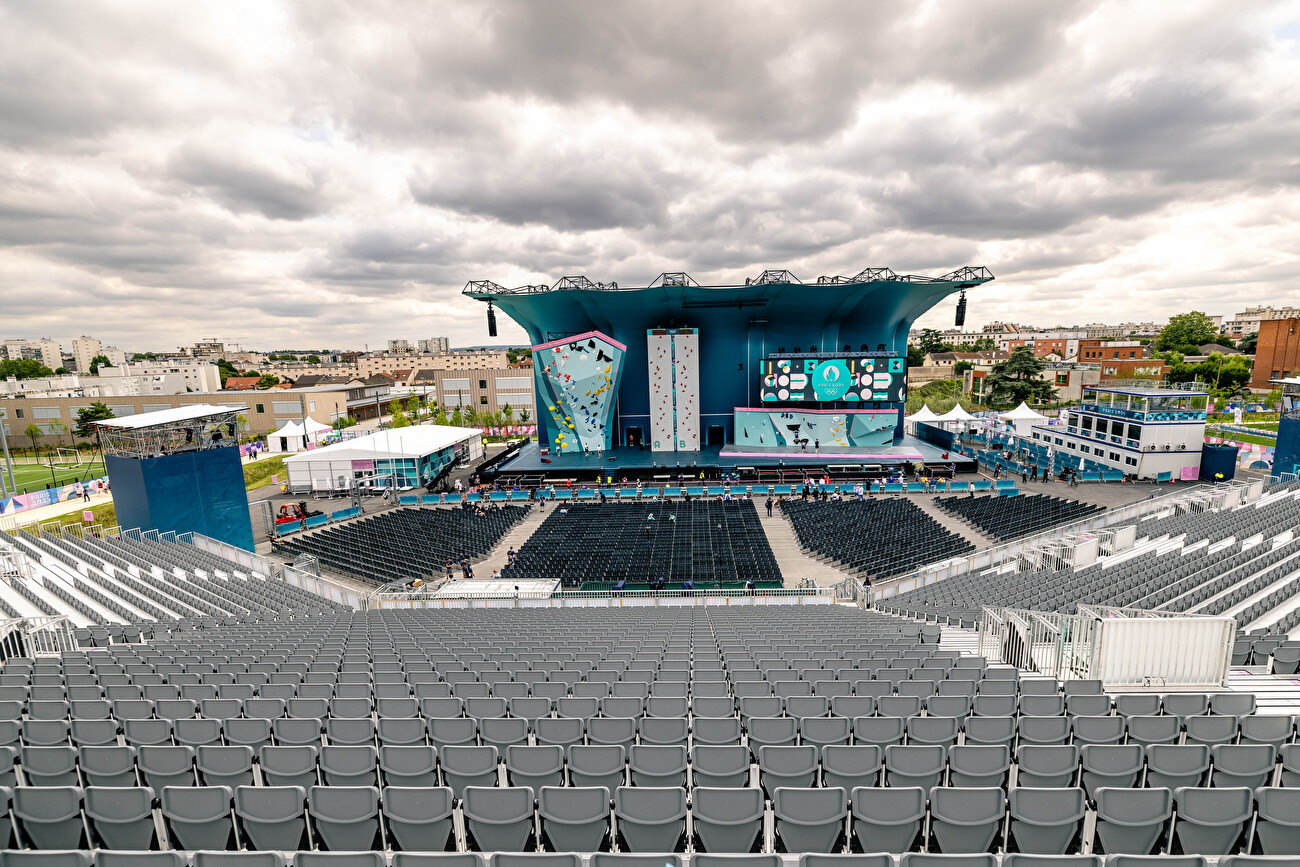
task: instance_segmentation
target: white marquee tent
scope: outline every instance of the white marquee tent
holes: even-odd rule
[[[308,416],[305,420],[306,427],[299,421],[288,422],[280,429],[267,435],[268,451],[272,453],[291,453],[306,450],[305,441],[317,446],[332,429]]]
[[[1032,427],[1037,424],[1046,421],[1047,417],[1035,411],[1023,401],[1017,407],[999,415],[999,421],[1011,423],[1014,427],[1018,436],[1030,436]]]

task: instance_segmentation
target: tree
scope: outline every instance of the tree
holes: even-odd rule
[[[979,337],[970,347],[970,351],[991,351],[997,349],[997,342],[991,337]]]
[[[440,406],[435,408],[433,415],[434,424],[444,426],[448,425],[448,416],[445,408]]]
[[[507,402],[501,410],[501,415],[505,425],[509,426],[513,425],[514,417],[514,410]]]
[[[216,366],[219,372],[220,381],[223,388],[230,377],[239,375],[237,370],[230,362],[223,358],[219,358],[216,362]],[[135,358],[140,358],[138,353]]]
[[[463,426],[463,416],[460,408],[456,408],[451,415],[451,426],[455,426],[458,427]]]
[[[1027,345],[1015,350],[1007,360],[996,364],[984,380],[984,393],[989,401],[996,404],[1017,404],[1023,401],[1047,401],[1052,399],[1055,393],[1053,386],[1042,378],[1044,364]]]
[[[519,421],[521,425],[525,425],[529,422],[531,415],[528,409],[522,409],[519,414]]]
[[[66,367],[61,366],[54,371],[54,375],[65,375],[69,373]]]
[[[334,429],[339,430],[356,425],[358,420],[349,414],[335,419],[335,421],[331,424]]]
[[[68,427],[59,420],[55,419],[48,422],[47,426],[50,434],[54,435],[57,444],[61,437],[68,433]]]
[[[1267,393],[1262,400],[1263,405],[1268,409],[1279,409],[1281,405],[1281,386],[1277,386]]]
[[[321,360],[319,356],[315,354],[312,354],[307,357],[306,361],[310,364],[317,365],[321,364]]]
[[[54,375],[53,371],[36,360],[32,359],[12,359],[0,361],[0,379],[5,379],[11,376],[19,380],[34,378],[47,377]]]
[[[268,389],[280,383],[280,378],[272,374],[265,374],[259,376],[258,382],[256,384],[256,389]]]
[[[418,395],[411,395],[406,402],[406,411],[410,417],[418,423],[420,419],[420,404]]]
[[[918,347],[923,355],[941,351],[943,346],[942,336],[939,331],[929,328],[923,329],[918,339]]]
[[[974,363],[967,361],[958,361],[954,366],[954,373],[960,377],[965,372],[974,368]]]
[[[24,431],[24,435],[31,440],[34,453],[38,450],[38,442],[44,436],[44,432],[38,425],[33,422],[28,425]]]
[[[411,421],[403,411],[399,410],[397,412],[393,413],[391,426],[394,428],[403,428],[411,425]]]
[[[909,344],[907,348],[907,365],[910,367],[922,366],[924,363],[924,354],[919,347]]]
[[[114,413],[104,402],[96,402],[91,405],[78,410],[77,421],[74,430],[77,437],[89,438],[95,435],[97,429],[94,422],[116,418]]]
[[[89,371],[92,376],[97,376],[100,367],[112,367],[111,360],[105,355],[100,354],[95,356],[91,361]]]
[[[1243,353],[1249,355],[1254,355],[1256,351],[1258,336],[1258,332],[1254,332],[1244,337],[1237,345],[1238,350]]]
[[[1201,345],[1213,342],[1218,338],[1218,330],[1208,315],[1199,311],[1193,311],[1172,316],[1167,324],[1161,331],[1156,340],[1156,349],[1162,351],[1178,350],[1185,354],[1198,354]],[[1185,347],[1197,347],[1195,351],[1189,353]]]

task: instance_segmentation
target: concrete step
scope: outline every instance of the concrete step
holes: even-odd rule
[[[764,511],[760,506],[760,521],[776,559],[786,585],[793,586],[803,579],[810,578],[819,586],[834,586],[850,576],[834,564],[817,559],[802,550],[789,519],[776,509],[771,517],[767,517]]]
[[[504,569],[507,561],[507,552],[513,547],[517,553],[550,513],[555,504],[551,502],[546,510],[539,509],[538,504],[532,504],[528,514],[507,533],[493,550],[481,560],[473,563],[475,578],[490,578],[495,569]]]
[[[923,511],[946,529],[959,535],[980,549],[997,546],[997,542],[988,538],[970,525],[936,506],[931,496],[912,496],[911,501]]]

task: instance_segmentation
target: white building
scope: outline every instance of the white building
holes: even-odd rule
[[[221,390],[220,372],[215,364],[197,361],[170,360],[172,361],[144,361],[127,363],[122,368],[126,375],[138,377],[161,376],[178,376],[182,384],[181,392],[188,390],[199,393],[209,393]],[[117,366],[113,368],[100,370],[101,377],[111,370],[117,370]]]
[[[94,358],[101,354],[101,343],[99,339],[83,335],[82,337],[74,338],[71,343],[73,360],[76,371],[81,374],[90,374],[90,369]]]
[[[449,337],[433,337],[418,340],[418,352],[435,355],[450,352]]]
[[[32,341],[21,339],[8,339],[3,342],[5,357],[11,360],[19,360],[23,359],[36,360],[53,371],[63,366],[61,349],[58,341],[46,337],[39,340]]]
[[[1198,477],[1205,429],[1208,393],[1171,389],[1097,386],[1084,388],[1080,406],[1065,412],[1065,425],[1046,425],[1033,427],[1032,438],[1062,453],[1140,478],[1164,480],[1194,480]]]
[[[1226,335],[1236,338],[1259,332],[1261,321],[1285,319],[1300,317],[1300,309],[1288,306],[1279,308],[1274,308],[1270,306],[1248,308],[1223,323],[1222,330]]]
[[[473,461],[484,455],[481,432],[476,429],[446,426],[418,425],[403,428],[383,430],[284,458],[290,490],[296,493],[312,491],[345,491],[357,483],[369,482],[406,489],[422,486],[432,480],[448,465],[463,459]]]

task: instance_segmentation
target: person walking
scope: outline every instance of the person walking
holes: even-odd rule
[[[773,513],[773,501],[771,496],[769,495],[766,500],[765,506],[768,517],[771,517]]]

